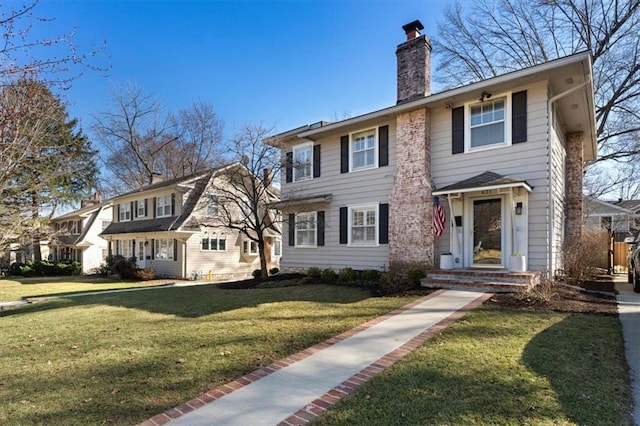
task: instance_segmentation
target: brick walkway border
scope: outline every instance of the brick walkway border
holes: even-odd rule
[[[468,312],[483,303],[494,294],[486,293],[473,301],[386,355],[332,389],[319,398],[307,404],[282,422],[277,426],[297,426],[306,425],[325,412],[343,398],[349,395],[360,385],[366,382],[420,346],[427,340],[463,316]],[[181,416],[216,400],[281,369],[304,359],[316,353],[413,307],[442,293],[447,290],[438,290],[426,296],[358,326],[341,334],[247,374],[233,381],[205,393],[183,404],[151,418],[139,424],[139,426],[161,426]]]

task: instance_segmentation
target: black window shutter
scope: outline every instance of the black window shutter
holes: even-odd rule
[[[153,213],[152,217],[154,218],[156,217],[156,213],[157,199],[155,196],[153,199],[153,210],[152,214]]]
[[[289,214],[288,217],[289,217],[288,224],[288,240],[289,238],[288,245],[291,246],[295,246],[295,214]]]
[[[385,203],[379,204],[379,244],[388,244],[388,224],[389,204]]]
[[[321,145],[314,145],[313,148],[313,178],[317,178],[321,176]]]
[[[173,242],[173,260],[176,261],[178,260],[178,243],[177,239],[174,239]]]
[[[388,142],[389,130],[388,126],[382,126],[378,128],[379,142],[379,149],[378,153],[379,155],[378,166],[380,167],[384,166],[388,166],[388,148],[389,150]]]
[[[340,141],[341,153],[341,173],[349,173],[349,137],[350,136],[346,135],[341,137]]]
[[[155,259],[155,240],[153,239],[151,239],[151,259]]]
[[[339,244],[347,244],[348,240],[348,226],[347,222],[348,218],[348,212],[347,207],[341,207],[339,211],[340,220],[339,233]]]
[[[456,154],[465,152],[464,151],[464,107],[458,107],[452,109],[452,154]]]
[[[144,205],[145,217],[149,216],[148,215],[148,199],[145,198],[144,201]]]
[[[174,216],[175,214],[175,193],[172,193],[171,196],[171,215]]]
[[[133,217],[135,218],[137,217],[138,205],[139,201],[137,199],[134,203]]]
[[[120,222],[120,204],[118,204],[117,207],[116,217],[116,221],[114,222]]]
[[[113,243],[114,242],[110,241],[108,243],[108,256],[112,256],[113,254]]]
[[[130,220],[134,219],[133,218],[134,202],[132,202],[134,201],[130,202]]]
[[[512,143],[522,143],[527,141],[527,91],[521,91],[512,94]]]
[[[323,211],[318,211],[317,214],[317,246],[324,246],[325,242],[325,212]]]
[[[132,252],[133,256],[131,257],[136,257],[137,259],[136,250],[136,240],[132,240]]]
[[[293,180],[293,171],[292,167],[293,161],[293,152],[289,152],[287,153],[286,154],[286,162],[285,166],[286,170],[286,182],[290,184]]]

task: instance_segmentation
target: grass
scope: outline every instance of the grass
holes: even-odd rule
[[[0,349],[0,425],[43,425],[134,424],[182,403],[213,387],[226,383],[248,372],[335,335],[411,301],[416,297],[370,298],[368,293],[356,288],[315,285],[243,290],[222,290],[212,284],[192,287],[154,289],[138,292],[103,294],[50,300],[18,309],[0,312],[1,343]]]
[[[356,391],[318,420],[317,426],[364,424],[371,425],[418,424],[441,425],[633,425],[630,416],[631,399],[620,322],[615,316],[531,312],[484,305],[456,323]]]
[[[0,279],[0,302],[16,301],[31,297],[68,293],[87,292],[105,290],[144,287],[155,286],[168,281],[134,281],[130,282],[91,276],[82,276],[47,277],[42,277],[26,278],[18,277],[4,278]]]

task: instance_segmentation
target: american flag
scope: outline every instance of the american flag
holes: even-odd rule
[[[445,214],[444,209],[440,203],[438,197],[433,197],[433,223],[435,234],[438,238],[442,235],[445,225]]]

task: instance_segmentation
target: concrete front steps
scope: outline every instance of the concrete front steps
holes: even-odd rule
[[[478,269],[457,269],[452,270],[434,270],[427,274],[427,276],[421,280],[421,286],[428,288],[461,289],[480,289],[495,292],[528,292],[540,283],[541,276],[541,272],[511,272],[505,269],[494,270]]]

